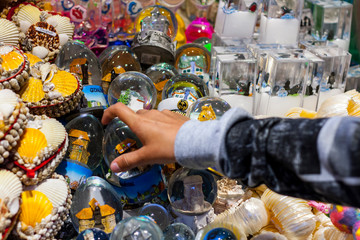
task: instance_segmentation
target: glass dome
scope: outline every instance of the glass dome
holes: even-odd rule
[[[136,111],[142,109],[151,109],[155,107],[156,101],[156,95],[157,91],[151,79],[147,76],[139,72],[127,72],[122,74],[117,77],[111,82],[108,93],[108,101],[110,105],[116,104],[118,102],[122,102],[133,110]]]
[[[72,73],[76,74],[82,82],[83,85],[97,85],[101,86],[101,77],[102,77],[100,64],[98,59],[94,53],[84,44],[77,41],[69,41],[62,47],[58,55],[55,60],[55,63],[59,68],[68,70]]]
[[[90,228],[92,229],[88,229],[81,232],[76,239],[77,240],[92,240],[90,239],[97,240],[109,240],[109,236],[103,231],[99,229],[95,228]]]
[[[163,240],[163,234],[161,230],[155,222],[149,218],[144,216],[140,216],[138,217],[130,217],[122,221],[118,224],[116,226],[113,233],[111,235],[110,240],[127,239],[140,239]]]
[[[111,185],[101,178],[93,176],[88,178],[80,184],[75,193],[72,200],[72,204],[70,210],[70,215],[75,229],[80,232],[93,227],[98,228],[109,234],[112,232],[115,227],[117,222],[121,221],[123,213],[121,202]]]
[[[196,170],[184,168],[180,168],[172,175],[169,181],[168,188],[168,197],[171,205],[173,209],[180,213],[188,215],[199,215],[203,214],[207,212],[212,208],[212,204],[215,202],[217,195],[217,185],[215,180],[213,176],[209,172],[202,170]]]
[[[167,34],[173,41],[177,33],[177,21],[175,15],[172,11],[165,7],[160,5],[154,5],[145,8],[140,12],[135,22],[136,32],[144,32],[148,30],[156,30]]]
[[[161,101],[162,97],[162,92],[164,87],[168,80],[177,75],[178,75],[178,72],[175,67],[167,63],[159,63],[154,65],[147,69],[145,73],[153,82],[157,91],[157,104]]]
[[[175,223],[165,228],[164,232],[164,240],[194,240],[195,238],[195,236],[192,230],[186,225],[182,223]]]
[[[68,133],[69,141],[69,146],[67,152],[66,158],[79,162],[88,166],[93,171],[101,162],[103,156],[102,152],[101,143],[104,134],[103,130],[102,125],[97,118],[90,114],[83,114],[71,120],[65,127]]]
[[[190,118],[191,119],[195,119],[200,121],[215,120],[219,120],[225,112],[229,110],[231,107],[226,101],[220,98],[216,97],[204,97],[199,99],[191,105],[187,111],[186,116]]]
[[[141,67],[139,62],[135,54],[131,51],[129,47],[124,45],[122,46],[117,46],[117,48],[113,48],[116,50],[108,51],[107,55],[101,56],[102,80],[102,87],[106,95],[108,93],[108,89],[111,82],[119,75],[125,72],[134,71],[141,72]]]
[[[139,210],[139,215],[149,216],[152,219],[157,223],[159,227],[163,230],[170,224],[169,217],[167,210],[162,206],[158,204],[148,204],[141,208],[140,212]]]

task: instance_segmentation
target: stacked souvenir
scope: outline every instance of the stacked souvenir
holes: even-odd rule
[[[143,143],[127,125],[116,117],[105,127],[100,122],[105,107],[121,102],[134,111],[145,109],[171,110],[195,121],[217,121],[232,107],[242,107],[257,118],[265,117],[318,118],[341,116],[360,117],[360,93],[353,89],[345,92],[346,78],[351,58],[348,51],[352,5],[342,1],[328,0],[284,1],[264,0],[262,4],[258,1],[230,0],[221,1],[189,0],[127,1],[45,1],[12,1],[0,13],[0,239],[166,239],[196,240],[224,239],[235,240],[288,239],[341,240],[359,239],[360,209],[311,201],[280,195],[263,185],[252,189],[242,186],[240,182],[226,178],[214,167],[203,170],[186,169],[175,164],[142,166],[120,173],[111,172],[110,165],[115,159],[142,147]],[[217,20],[210,19],[211,10],[218,8]],[[190,19],[181,19],[185,15],[196,18],[185,30],[185,23],[191,23]]]

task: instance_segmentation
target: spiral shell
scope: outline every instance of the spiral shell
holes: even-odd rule
[[[54,119],[47,119],[42,121],[42,126],[40,130],[45,136],[46,140],[49,145],[53,145],[56,149],[60,144],[62,144],[66,136],[66,130],[62,124],[56,120]]]
[[[284,196],[267,189],[262,195],[261,200],[265,203],[266,207],[270,210],[273,216],[271,220],[278,229],[280,229],[280,233],[284,234],[287,238],[296,240],[297,239],[305,239],[311,235],[314,230],[316,226],[316,222],[315,217],[311,210],[311,208],[305,200]]]
[[[12,22],[5,19],[0,19],[0,42],[1,42],[12,45],[17,45],[19,42],[19,31],[15,24]]]
[[[333,227],[323,227],[318,230],[315,233],[312,239],[315,240],[352,240],[354,239],[352,235],[339,231],[337,228]]]
[[[41,12],[37,7],[30,5],[25,5],[21,7],[20,7],[19,11],[17,15],[18,21],[26,21],[30,23],[30,24],[34,24],[40,21],[40,16]]]
[[[30,128],[26,128],[23,136],[19,144],[19,147],[17,151],[20,156],[24,161],[26,163],[33,163],[34,158],[39,154],[41,150],[48,146],[47,141],[44,134],[40,131],[36,129]]]

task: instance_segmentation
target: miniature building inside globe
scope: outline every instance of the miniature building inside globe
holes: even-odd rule
[[[91,74],[92,73],[88,71],[89,66],[87,65],[89,64],[87,59],[85,58],[77,58],[79,59],[74,59],[70,64],[70,71],[71,73],[75,73],[82,81],[82,84],[86,85],[88,84],[92,84]]]
[[[99,202],[94,198],[89,202],[89,208],[85,208],[76,214],[76,216],[79,220],[79,232],[83,231],[90,228],[98,228],[105,231],[107,233],[111,233],[115,226],[116,226],[115,213],[115,209],[108,205],[107,204],[100,206]]]
[[[69,149],[69,153],[70,151],[69,157],[70,159],[78,161],[82,163],[87,164],[90,153],[87,151],[88,145],[90,141],[88,134],[86,132],[75,129],[71,129],[69,133],[70,144]]]
[[[167,18],[161,14],[158,8],[156,6],[151,12],[151,16],[148,16],[143,19],[140,24],[141,24],[141,31],[154,30],[156,30],[165,33],[168,31],[168,28],[170,24]]]

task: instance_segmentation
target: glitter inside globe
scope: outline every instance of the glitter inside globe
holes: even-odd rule
[[[151,109],[155,106],[156,102],[156,89],[153,83],[150,78],[143,74],[139,72],[127,72],[120,75],[113,80],[110,85],[108,93],[108,101],[110,105],[116,104],[118,102],[122,102],[130,108],[135,111],[142,109]]]
[[[200,121],[215,120],[219,120],[226,111],[228,111],[231,107],[226,101],[220,98],[214,97],[204,97],[199,99],[194,103],[193,103],[187,111],[187,112],[186,116],[190,118],[191,119],[195,119]]]
[[[108,51],[106,55],[102,56],[101,62],[102,74],[102,86],[105,94],[107,94],[110,83],[119,75],[125,72],[134,71],[141,72],[141,67],[139,62],[135,54],[131,51],[129,47],[124,45],[118,46],[112,51]]]
[[[198,76],[203,79],[208,78],[208,74],[210,69],[210,63],[211,59],[210,56],[210,52],[204,47],[198,44],[185,44],[176,50],[175,66],[178,70],[180,74],[183,73],[189,73],[194,74]]]
[[[224,228],[216,228],[211,230],[205,235],[204,240],[237,240],[237,239],[234,233],[228,229]]]
[[[168,196],[171,205],[173,209],[183,214],[190,215],[199,215],[208,212],[212,208],[212,204],[214,203],[217,196],[217,187],[216,182],[213,176],[209,172],[202,170],[195,170],[184,168],[180,168],[172,175],[169,181],[168,188]]]
[[[148,30],[156,30],[167,34],[173,41],[177,33],[177,20],[174,13],[166,7],[159,5],[154,5],[145,8],[139,13],[135,23],[136,28],[136,32],[145,32]]]
[[[182,223],[175,223],[165,228],[164,233],[164,240],[194,240],[195,238],[195,236],[193,232],[189,227]]]
[[[109,236],[103,231],[99,229],[95,228],[90,228],[92,229],[88,229],[81,232],[76,239],[77,240],[89,240],[93,239],[100,240],[109,240]]]
[[[55,63],[59,68],[63,69],[68,70],[72,73],[76,74],[82,82],[83,85],[101,85],[101,77],[102,77],[100,64],[98,59],[96,56],[86,45],[76,41],[69,41],[62,47],[55,61]]]
[[[67,153],[66,158],[75,161],[77,161],[88,166],[92,171],[99,165],[101,161],[103,156],[102,152],[101,143],[104,134],[103,129],[101,124],[97,118],[90,114],[83,114],[71,120],[65,127],[68,133],[69,141],[69,147]]]
[[[110,240],[127,239],[131,240],[134,239],[139,239],[163,240],[163,234],[161,230],[155,222],[149,218],[144,216],[140,216],[138,217],[132,217],[125,219],[116,225],[114,231],[111,235]]]
[[[157,91],[157,104],[161,101],[162,97],[162,92],[164,87],[168,80],[177,75],[178,75],[178,73],[174,66],[171,65],[167,63],[160,63],[154,65],[147,69],[145,73],[153,82]]]
[[[158,204],[147,204],[139,211],[139,215],[142,215],[151,217],[158,225],[162,230],[166,228],[169,224],[169,218],[167,210],[162,206]]]
[[[97,177],[90,177],[81,182],[74,195],[72,200],[72,204],[70,210],[70,216],[76,230],[80,232],[93,227],[101,229],[108,234],[112,232],[115,227],[117,222],[121,221],[123,212],[122,211],[122,206],[120,200],[111,185],[101,178]]]

